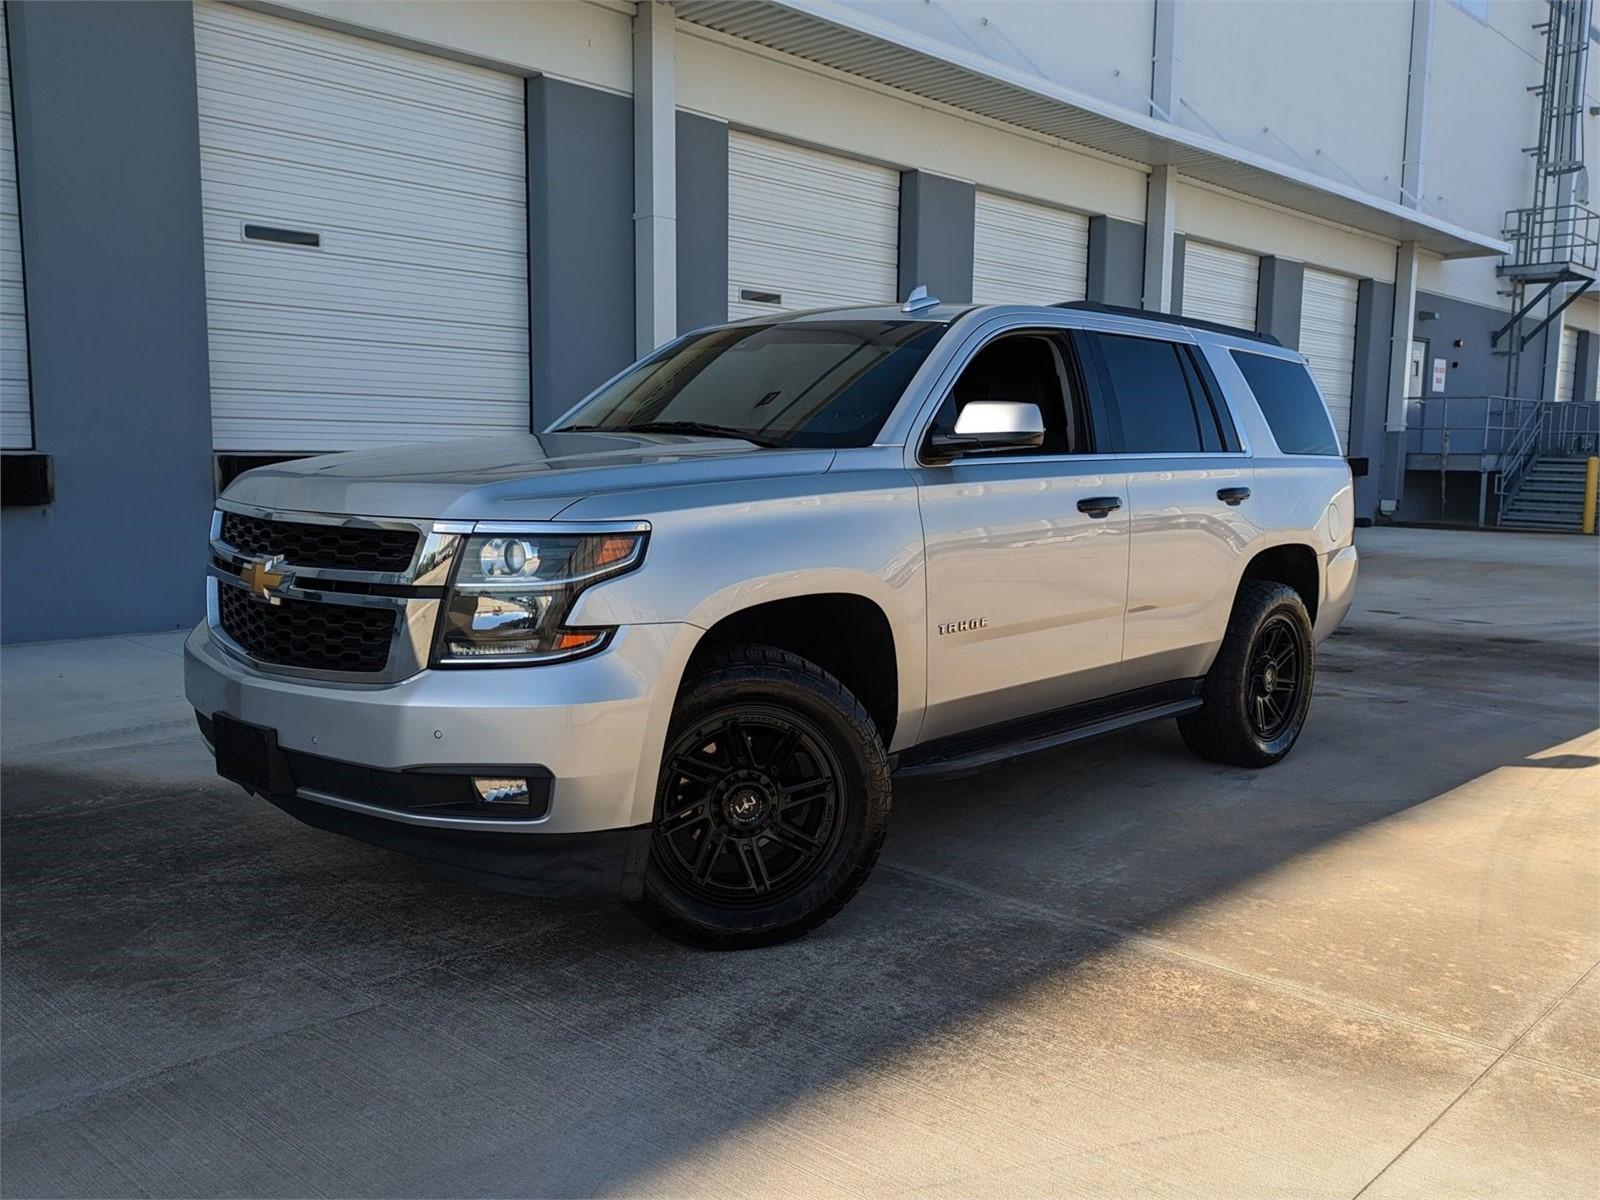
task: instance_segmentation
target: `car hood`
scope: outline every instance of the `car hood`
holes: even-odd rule
[[[240,476],[227,488],[224,498],[270,509],[383,517],[464,520],[549,520],[579,500],[598,494],[826,471],[835,455],[828,449],[764,449],[739,440],[675,435],[590,433],[513,434],[316,456],[259,468]]]

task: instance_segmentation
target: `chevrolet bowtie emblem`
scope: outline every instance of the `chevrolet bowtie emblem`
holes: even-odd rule
[[[275,569],[284,563],[281,555],[264,559],[252,559],[241,569],[240,578],[253,596],[274,605],[280,604],[280,598],[272,594],[274,590],[284,585],[289,578],[287,573]]]

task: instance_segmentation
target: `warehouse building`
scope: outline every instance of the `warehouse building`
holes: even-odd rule
[[[642,351],[705,323],[823,305],[882,302],[923,284],[946,301],[1098,301],[1186,314],[1269,332],[1307,355],[1351,458],[1367,465],[1357,500],[1365,519],[1496,521],[1506,497],[1507,445],[1548,423],[1564,454],[1593,436],[1600,314],[1592,284],[1600,230],[1586,200],[1599,106],[1584,70],[1595,35],[1591,0],[1313,0],[1293,5],[1177,0],[1032,4],[1007,0],[565,0],[497,4],[313,0],[116,4],[6,0],[0,114],[0,431],[5,489],[0,636],[15,641],[183,627],[199,618],[207,520],[217,488],[256,462],[304,454],[538,428]]]

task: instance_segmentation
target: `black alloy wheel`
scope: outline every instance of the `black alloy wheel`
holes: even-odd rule
[[[842,768],[818,729],[798,714],[774,707],[751,706],[712,714],[681,734],[667,750],[663,776],[662,815],[655,832],[656,859],[670,878],[687,893],[722,906],[770,904],[801,890],[827,860],[839,837]]]
[[[1203,759],[1240,766],[1264,767],[1280,761],[1296,745],[1309,711],[1315,676],[1314,627],[1303,597],[1289,586],[1274,581],[1247,580],[1240,585],[1221,646],[1199,689],[1203,707],[1178,718],[1179,731],[1188,747]]]
[[[1258,630],[1251,654],[1249,694],[1251,722],[1256,736],[1266,743],[1280,736],[1298,711],[1301,690],[1306,682],[1301,630],[1286,614],[1277,613]]]
[[[862,885],[882,850],[891,804],[889,767],[880,732],[858,699],[837,678],[814,663],[776,647],[748,644],[708,649],[692,664],[677,698],[658,777],[655,827],[636,914],[657,930],[685,944],[712,949],[740,949],[771,945],[803,934],[832,918]]]

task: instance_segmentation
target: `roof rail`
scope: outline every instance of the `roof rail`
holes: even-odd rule
[[[1185,317],[1179,314],[1157,312],[1093,301],[1083,300],[1056,303],[1054,307],[1094,312],[1183,326],[1261,342],[1276,346],[1283,345],[1276,336],[1220,323]]]

